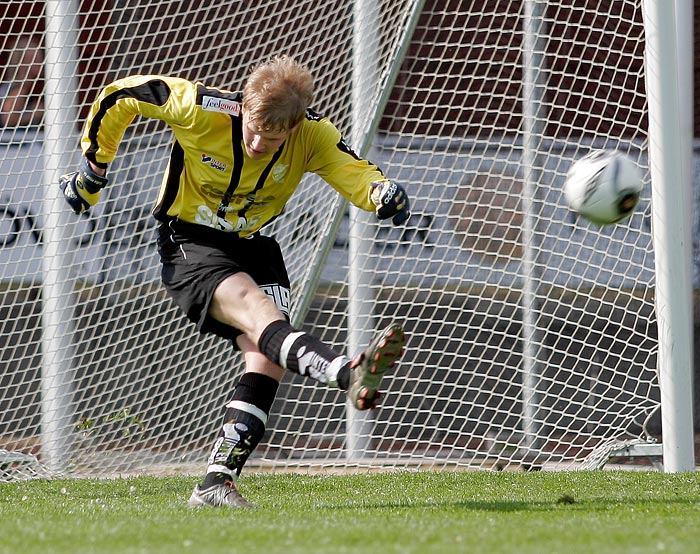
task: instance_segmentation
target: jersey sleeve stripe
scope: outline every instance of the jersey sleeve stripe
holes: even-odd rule
[[[99,108],[90,122],[89,126],[88,137],[90,141],[90,145],[85,152],[85,156],[94,163],[99,166],[105,166],[105,164],[101,164],[96,161],[95,156],[99,149],[98,135],[101,124],[110,109],[114,107],[120,99],[127,98],[133,98],[139,101],[144,102],[158,106],[163,106],[168,100],[171,94],[171,90],[167,83],[161,79],[152,79],[138,86],[122,88],[106,96],[101,100]]]

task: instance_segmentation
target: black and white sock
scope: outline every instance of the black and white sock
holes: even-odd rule
[[[306,332],[295,329],[285,321],[275,321],[266,328],[261,335],[258,344],[260,351],[273,362],[288,370],[332,386],[337,386],[343,390],[348,389],[350,376],[350,359],[343,355],[338,354],[322,342]]]
[[[202,488],[213,485],[236,480],[248,458],[263,437],[269,413],[278,388],[278,381],[265,375],[254,373],[245,373],[240,379],[234,390],[231,401],[227,404],[224,420],[220,436],[217,440],[208,461],[207,473]]]

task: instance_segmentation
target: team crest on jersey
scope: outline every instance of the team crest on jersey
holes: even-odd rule
[[[212,111],[224,113],[235,116],[240,116],[241,104],[237,102],[222,98],[209,96],[202,96],[202,109],[208,111]]]
[[[289,164],[278,164],[273,167],[272,173],[272,177],[274,181],[279,183],[283,182],[287,174],[289,168]]]
[[[202,162],[219,171],[225,171],[227,167],[226,163],[218,160],[202,152],[201,157]]]

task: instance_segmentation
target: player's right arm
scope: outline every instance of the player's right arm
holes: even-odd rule
[[[91,107],[83,131],[81,146],[84,157],[78,171],[61,176],[59,185],[68,203],[75,213],[84,213],[98,201],[101,191],[108,183],[105,175],[108,164],[114,160],[119,145],[126,129],[138,115],[162,120],[172,127],[187,127],[193,117],[196,100],[196,85],[190,81],[172,77],[149,75],[137,75],[118,80],[103,89]]]

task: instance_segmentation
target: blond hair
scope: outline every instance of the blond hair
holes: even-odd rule
[[[247,80],[243,90],[243,108],[248,112],[248,116],[262,131],[285,132],[297,125],[305,116],[306,111],[313,99],[313,78],[309,70],[290,56],[281,55],[259,64],[255,67]]]

